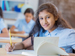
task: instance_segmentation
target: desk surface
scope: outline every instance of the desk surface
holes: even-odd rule
[[[6,39],[0,39],[0,43],[10,43],[10,40]],[[11,43],[15,43],[22,42],[22,40],[23,39],[19,38],[11,41],[13,42]]]
[[[20,34],[13,34],[12,32],[11,36],[17,37],[21,37],[26,38],[28,37],[28,35]]]
[[[7,53],[4,48],[0,48],[0,56],[26,56],[24,55],[20,55],[8,54]]]

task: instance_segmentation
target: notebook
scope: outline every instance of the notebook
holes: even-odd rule
[[[35,37],[34,40],[34,56],[53,56],[64,55],[68,55],[65,51],[58,47],[59,37]],[[24,53],[26,52],[21,53],[25,55]]]

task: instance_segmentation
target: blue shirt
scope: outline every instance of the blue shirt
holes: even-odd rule
[[[28,24],[25,19],[20,19],[18,20],[17,20],[14,26],[20,31],[23,31],[23,29],[24,27],[24,30],[26,33],[30,33],[30,32],[34,26],[35,24],[34,20],[31,20]]]
[[[1,31],[5,28],[6,28],[2,18],[0,18],[0,33],[1,35]]]
[[[61,28],[57,27],[59,28],[57,28],[53,31],[50,33],[47,31],[46,31],[43,33],[41,29],[39,37],[59,37],[59,45],[57,46],[64,48],[67,53],[72,53],[72,49],[75,49],[75,30],[66,28],[65,29]],[[39,34],[37,33],[33,36],[35,37]]]

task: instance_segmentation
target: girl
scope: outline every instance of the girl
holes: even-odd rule
[[[8,37],[9,35],[8,34],[8,30],[7,30],[3,21],[3,15],[1,7],[0,8],[0,37]]]
[[[42,4],[38,9],[36,16],[37,20],[36,18],[36,23],[33,29],[30,34],[30,37],[24,41],[20,43],[15,44],[14,46],[14,43],[12,48],[9,43],[8,45],[7,43],[6,48],[6,50],[9,51],[17,49],[23,49],[31,47],[33,44],[33,40],[34,42],[33,38],[37,36],[40,37],[58,37],[59,35],[59,47],[64,48],[67,53],[72,53],[72,49],[75,49],[75,32],[74,31],[68,24],[60,15],[56,6],[50,3],[45,3],[47,4]],[[75,55],[75,54],[69,54],[71,55]]]
[[[8,30],[7,30],[3,21],[3,13],[1,7],[0,8],[0,37],[8,37],[9,35],[8,34]],[[3,45],[0,45],[0,49],[2,46]]]
[[[24,19],[17,20],[15,24],[10,28],[11,33],[17,34],[21,34],[28,33],[29,34],[32,29],[33,28],[35,23],[34,20],[32,20],[34,17],[34,13],[33,9],[29,8],[27,9],[26,9],[24,13],[25,17]],[[20,31],[15,31],[15,29],[16,28]],[[24,40],[24,38],[21,39]]]

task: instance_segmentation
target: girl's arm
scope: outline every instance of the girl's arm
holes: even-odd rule
[[[16,27],[14,26],[13,25],[10,29],[11,33],[18,34],[24,34],[26,32],[22,31],[15,31]]]
[[[3,28],[2,33],[1,32],[0,37],[8,37],[9,35],[8,30],[5,28]]]
[[[19,49],[26,49],[31,48],[32,44],[31,41],[31,37],[29,37],[29,38],[20,43],[15,44],[15,46],[14,50]]]
[[[14,50],[21,49],[28,49],[32,48],[31,37],[29,37],[29,38],[20,43],[16,43],[15,46]]]
[[[5,48],[6,50],[6,51],[10,52],[14,50],[25,49],[32,49],[31,37],[29,37],[29,38],[22,42],[14,44],[13,43],[11,47],[11,44],[7,44]]]

